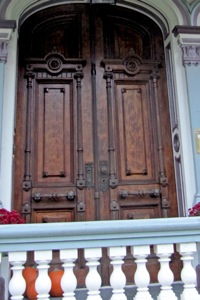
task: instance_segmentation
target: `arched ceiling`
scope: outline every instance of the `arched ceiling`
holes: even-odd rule
[[[200,0],[178,0],[178,2],[183,3],[189,8],[190,8],[200,2],[198,1]],[[5,11],[9,4],[13,1],[17,2],[15,1],[17,0],[1,0],[0,7],[0,11],[3,10]],[[30,2],[28,3],[35,2],[40,2],[40,0],[33,1],[29,0],[25,0],[25,2]],[[174,0],[171,1],[174,2]]]
[[[118,5],[130,7],[134,5],[145,9],[147,8],[155,14],[157,13],[158,18],[163,19],[162,21],[163,23],[168,22],[169,26],[178,25],[197,25],[193,19],[192,19],[195,14],[195,9],[197,11],[196,16],[197,19],[199,14],[200,8],[200,0],[160,0],[162,1],[152,0],[117,0]],[[64,3],[64,0],[9,0],[0,0],[0,19],[14,19],[18,20],[21,14],[28,11],[30,12],[25,15],[29,16],[31,10],[34,11],[34,9],[40,9],[44,6],[45,7],[62,3]],[[90,0],[83,0],[78,2],[86,3],[90,3]]]

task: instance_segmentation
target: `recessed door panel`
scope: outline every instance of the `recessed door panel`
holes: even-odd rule
[[[117,129],[119,142],[118,144],[119,158],[118,162],[119,176],[119,181],[142,180],[153,179],[154,174],[152,168],[154,164],[154,155],[152,147],[153,133],[152,122],[150,122],[151,109],[148,89],[148,84],[143,83],[141,84],[129,82],[128,84],[124,83],[124,84],[116,82],[116,98],[117,102],[118,130]],[[123,166],[123,169],[119,168]]]
[[[72,87],[72,83],[66,83],[65,85],[55,84],[49,84],[37,83],[38,95],[36,90],[36,110],[38,113],[36,117],[35,139],[38,141],[35,152],[36,157],[35,164],[37,165],[35,177],[35,184],[41,182],[45,183],[56,182],[65,182],[70,183],[74,182],[74,169],[73,136],[74,135],[73,128],[73,116],[71,113],[73,109]]]

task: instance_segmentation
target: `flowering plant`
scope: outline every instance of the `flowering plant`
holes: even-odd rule
[[[190,212],[189,213],[189,216],[200,216],[200,202],[198,203],[191,208],[190,207],[188,211]]]
[[[14,210],[10,211],[7,210],[3,208],[1,209],[0,210],[0,224],[21,224],[25,223],[25,220],[20,216],[18,212]]]

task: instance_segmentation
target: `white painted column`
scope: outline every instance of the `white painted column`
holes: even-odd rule
[[[23,295],[25,291],[26,287],[26,283],[24,278],[22,274],[22,270],[24,269],[23,265],[26,261],[27,258],[26,253],[27,252],[11,252],[8,254],[9,262],[12,266],[11,269],[13,273],[11,280],[10,278],[9,287],[9,291],[11,295],[11,300],[17,300],[24,299],[24,297]]]
[[[102,280],[101,279],[100,275],[97,270],[97,266],[101,263],[98,262],[99,260],[102,256],[102,249],[100,248],[89,248],[84,250],[85,252],[85,258],[87,261],[86,265],[89,267],[89,272],[86,277],[86,286],[88,290],[88,293],[87,300],[102,300],[99,289],[100,289]]]
[[[2,95],[0,97],[2,101],[1,105],[2,109],[2,114],[0,115],[1,129],[2,133],[0,136],[0,199],[3,203],[3,207],[7,209],[11,209],[12,190],[13,186],[12,181],[13,169],[13,150],[14,130],[15,110],[16,88],[16,73],[17,51],[17,43],[18,33],[16,29],[14,32],[15,25],[15,21],[0,21],[0,61],[4,63],[3,74],[0,75],[4,78],[0,78],[1,82],[3,85]],[[11,28],[5,28],[2,26],[9,26],[9,23]]]
[[[160,265],[160,269],[158,275],[158,281],[161,285],[161,291],[157,299],[158,300],[164,300],[168,299],[173,300],[178,300],[172,289],[172,284],[174,280],[174,276],[169,266],[170,258],[170,257],[174,252],[174,245],[172,244],[163,244],[161,245],[155,245],[154,248],[156,254],[159,258]]]
[[[146,258],[150,253],[150,246],[146,245],[144,246],[133,246],[132,249],[132,253],[136,260],[137,267],[135,275],[135,283],[137,287],[137,293],[134,299],[135,300],[153,300],[149,292],[149,288],[148,287],[150,283],[150,276],[146,266],[147,259]]]
[[[110,277],[110,283],[113,290],[111,300],[125,300],[128,298],[125,296],[125,292],[124,288],[126,284],[126,278],[124,273],[122,270],[122,265],[124,262],[123,260],[126,254],[126,247],[112,247],[108,249],[108,254],[111,260],[112,260],[111,263],[113,266],[113,271]]]
[[[198,133],[200,130],[200,113],[198,108],[199,104],[199,99],[200,87],[199,83],[200,69],[200,28],[193,26],[176,26],[173,32],[182,51],[182,52],[178,59],[182,64],[182,73],[185,77],[185,87],[181,86],[181,92],[186,94],[180,98],[180,112],[185,110],[187,114],[186,117],[181,119],[182,123],[182,142],[186,142],[182,151],[185,151],[182,156],[185,167],[185,179],[184,186],[189,192],[189,188],[193,194],[191,195],[186,195],[186,199],[191,203],[188,203],[188,209],[194,204],[200,201],[200,178],[199,174],[200,160],[200,139]],[[188,151],[192,151],[192,157],[189,159],[190,152],[186,153],[186,149]],[[176,73],[177,71],[176,65],[174,69]],[[179,82],[181,80],[177,77]],[[186,210],[186,217],[188,212]]]
[[[63,291],[63,299],[61,300],[76,300],[74,292],[77,286],[77,280],[74,274],[73,269],[75,264],[74,263],[78,256],[77,249],[70,249],[66,250],[60,250],[60,258],[63,263],[64,273],[61,280],[61,287]]]
[[[37,264],[38,272],[38,276],[35,283],[35,288],[38,294],[38,299],[49,300],[50,295],[49,294],[51,287],[51,280],[48,274],[49,264],[52,259],[52,252],[51,250],[47,250],[45,251],[35,251],[34,253],[35,261]]]
[[[183,261],[183,268],[181,274],[181,278],[184,284],[184,289],[182,294],[181,295],[181,300],[200,300],[200,296],[197,291],[196,288],[196,272],[193,266],[192,267],[192,262],[194,258],[194,254],[197,252],[196,243],[182,243],[177,245],[177,252],[178,250],[181,256],[181,260]]]

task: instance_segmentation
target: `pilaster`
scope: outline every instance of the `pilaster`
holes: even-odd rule
[[[194,203],[200,202],[200,175],[199,171],[200,167],[200,26],[176,26],[173,31],[174,35],[177,39],[177,41],[180,46],[182,50],[182,63],[185,68],[187,88],[188,94],[188,100],[190,119],[191,128],[192,134],[192,142],[194,162],[195,169],[196,187],[196,193],[193,200]],[[187,142],[190,142],[189,137]],[[182,134],[184,135],[184,131]]]
[[[10,41],[12,37],[12,34],[16,27],[16,21],[8,20],[0,20],[0,149],[2,149],[1,145],[2,141],[2,128],[3,108],[3,99],[4,85],[5,69],[5,65],[7,61],[8,52],[9,46]],[[4,199],[0,199],[0,207],[2,207],[2,200]],[[1,160],[0,162],[0,171],[1,169]],[[0,152],[0,156],[1,158],[1,154]]]

